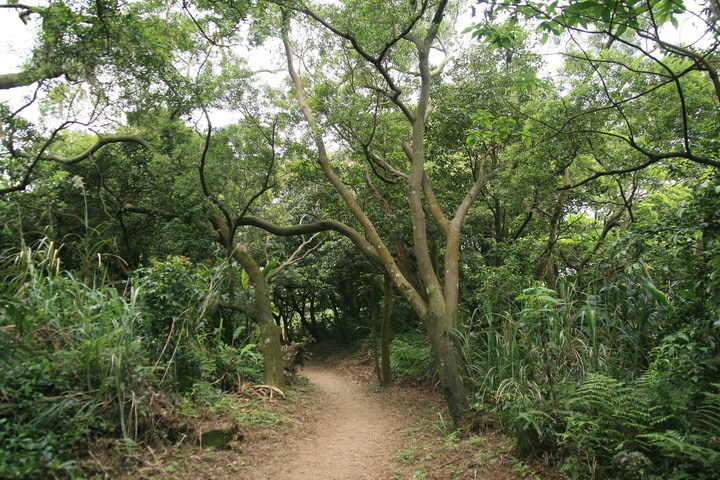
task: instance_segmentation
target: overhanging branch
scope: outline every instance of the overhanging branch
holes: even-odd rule
[[[44,160],[48,160],[63,164],[64,165],[71,165],[80,162],[89,158],[99,150],[105,146],[116,143],[136,143],[141,145],[149,150],[153,150],[152,146],[147,141],[140,137],[135,135],[116,135],[114,136],[104,136],[99,138],[96,143],[83,152],[75,156],[66,158],[61,157],[54,155],[46,155],[41,158]]]
[[[309,234],[313,234],[324,231],[335,231],[343,235],[352,241],[360,251],[375,262],[380,262],[380,258],[375,248],[356,230],[340,222],[333,220],[322,220],[307,224],[302,224],[290,226],[279,226],[268,221],[252,215],[245,215],[241,218],[236,219],[237,225],[254,226],[260,228],[272,234],[279,236],[292,236]]]

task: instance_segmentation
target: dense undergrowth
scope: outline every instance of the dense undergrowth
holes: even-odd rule
[[[576,479],[711,479],[720,477],[720,357],[717,328],[718,265],[711,250],[703,272],[677,257],[671,281],[663,280],[661,289],[650,279],[648,267],[641,261],[606,279],[579,288],[579,278],[561,281],[556,291],[539,284],[529,288],[507,289],[505,299],[487,303],[467,318],[460,334],[467,366],[467,382],[477,426],[501,425],[514,437],[519,454],[543,458]],[[218,405],[226,393],[239,389],[244,382],[260,380],[262,358],[251,341],[254,330],[247,315],[219,304],[250,305],[252,294],[242,284],[242,273],[224,263],[205,268],[177,256],[136,271],[128,282],[108,283],[101,266],[81,275],[62,270],[56,246],[47,242],[3,256],[0,336],[0,478],[76,477],[89,474],[79,459],[97,439],[114,439],[120,450],[159,440],[175,441],[180,427],[167,414],[168,407],[183,405],[179,410],[194,411],[189,405]],[[395,377],[434,383],[432,357],[426,337],[408,323],[391,341],[391,364]]]
[[[613,323],[612,303],[599,304],[594,296],[581,303],[573,302],[572,291],[563,297],[544,287],[528,288],[519,298],[523,308],[513,313],[486,314],[466,340],[477,412],[499,418],[516,439],[518,449],[521,453],[554,457],[571,478],[717,478],[720,473],[720,382],[720,361],[712,325],[704,330],[686,327],[664,335],[656,331],[639,332]],[[634,293],[644,298],[623,297],[623,301],[643,305],[649,312],[634,311],[632,315],[670,315],[668,302],[650,284],[642,284]],[[621,337],[644,333],[659,337],[656,346],[646,351]],[[639,356],[647,363],[638,366]]]
[[[622,296],[611,297],[607,291],[589,297],[568,289],[561,294],[541,286],[526,289],[517,299],[517,310],[478,315],[463,337],[476,429],[500,424],[515,441],[518,455],[540,458],[559,467],[571,479],[712,479],[720,477],[720,359],[716,328],[709,320],[705,329],[680,325],[672,332],[674,315],[682,315],[680,308],[672,306],[663,294],[647,281],[626,279]],[[427,343],[423,335],[401,334],[392,339],[391,358],[396,378],[432,379],[432,364]],[[644,333],[621,324],[617,309],[627,307],[629,318],[645,316],[648,324]],[[668,333],[656,329],[666,321]]]
[[[555,290],[535,281],[510,258],[503,266],[480,269],[468,276],[477,283],[465,285],[467,295],[476,297],[478,308],[466,314],[459,335],[467,368],[467,384],[477,427],[500,424],[514,438],[519,454],[538,457],[561,468],[572,479],[720,479],[720,246],[716,213],[719,201],[715,189],[703,188],[680,209],[665,213],[661,227],[655,222],[639,223],[596,253],[595,268],[581,276],[562,276]],[[393,343],[395,360],[407,359],[395,366],[397,374],[415,370],[427,346],[422,337],[401,337]]]
[[[522,260],[512,261],[512,254],[503,266],[488,268],[473,276],[477,283],[466,290],[477,298],[477,309],[467,313],[460,336],[468,368],[468,385],[479,424],[499,422],[514,436],[519,453],[540,457],[561,467],[569,477],[580,479],[720,479],[720,246],[716,213],[720,200],[715,182],[700,185],[691,198],[645,222],[636,217],[636,223],[597,251],[591,268],[578,275],[571,271],[559,277],[554,290],[522,273]],[[502,281],[502,288],[492,287]]]
[[[261,378],[261,357],[247,340],[251,330],[244,316],[221,311],[214,304],[227,274],[227,267],[199,268],[177,257],[139,271],[132,281],[114,287],[104,280],[100,267],[93,281],[85,282],[61,268],[56,247],[51,243],[41,243],[36,249],[27,247],[3,259],[2,300],[0,304],[0,478],[33,478],[72,477],[82,474],[76,460],[94,440],[101,438],[123,439],[126,446],[165,438],[171,430],[166,413],[169,406],[181,403],[213,404],[225,392],[237,389],[242,382]]]

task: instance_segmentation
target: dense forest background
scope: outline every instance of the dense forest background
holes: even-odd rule
[[[514,437],[520,454],[544,457],[573,478],[719,478],[720,469],[720,102],[718,3],[674,0],[497,1],[461,3],[444,0],[382,1],[215,0],[134,2],[67,0],[0,4],[2,23],[24,29],[34,40],[17,71],[0,74],[0,158],[0,478],[82,475],[75,459],[92,439],[112,437],[134,445],[164,433],[158,401],[211,403],[251,381],[285,388],[281,343],[329,340],[375,352],[379,383],[402,377],[424,377],[442,390],[452,421],[466,432],[498,424]]]

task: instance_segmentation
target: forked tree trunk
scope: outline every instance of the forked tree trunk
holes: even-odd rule
[[[406,195],[412,227],[412,241],[415,257],[415,270],[410,274],[400,268],[401,263],[394,258],[376,227],[350,189],[332,168],[321,129],[309,105],[302,82],[294,66],[294,55],[289,37],[290,23],[290,11],[284,10],[282,36],[285,48],[288,71],[293,82],[299,107],[307,122],[317,150],[317,161],[324,175],[340,196],[349,212],[362,228],[363,236],[353,229],[336,230],[346,235],[370,258],[382,265],[395,287],[425,323],[446,401],[454,422],[459,428],[465,424],[468,402],[462,379],[464,370],[459,349],[455,340],[458,310],[460,230],[465,217],[486,181],[496,174],[478,175],[451,218],[446,217],[437,199],[425,169],[425,121],[433,109],[430,93],[432,78],[429,56],[444,16],[447,0],[439,0],[422,39],[409,32],[403,37],[416,45],[417,51],[420,83],[414,107],[404,104],[399,88],[381,60],[372,58],[362,47],[353,34],[336,29],[313,12],[304,8],[300,11],[321,23],[332,32],[345,38],[375,69],[386,81],[394,95],[388,94],[389,100],[398,107],[411,127],[410,137],[400,141],[410,164],[410,172],[400,172],[377,156],[373,158],[408,185]],[[427,211],[445,236],[444,265],[439,269],[426,216]]]

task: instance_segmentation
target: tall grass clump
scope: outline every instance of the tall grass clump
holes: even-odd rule
[[[580,293],[569,285],[558,293],[540,285],[525,289],[517,298],[517,308],[499,313],[476,314],[463,337],[470,381],[478,413],[497,417],[515,438],[519,452],[555,458],[571,479],[621,478],[655,479],[660,478],[719,478],[720,471],[720,411],[717,406],[720,363],[716,334],[708,322],[708,328],[687,327],[674,332],[667,316],[678,315],[664,294],[646,279],[627,276],[619,285],[612,285],[594,293]]]
[[[137,307],[137,291],[131,289],[125,297],[112,287],[83,285],[70,273],[61,271],[56,247],[53,243],[42,242],[35,248],[25,247],[13,257],[5,255],[0,312],[0,389],[3,393],[0,405],[0,478],[30,478],[62,472],[71,473],[75,467],[67,455],[93,437],[121,432],[122,436],[137,439],[147,427],[144,405],[152,375],[136,326],[140,313]]]
[[[57,247],[52,242],[43,241],[2,257],[0,289],[0,478],[43,478],[81,475],[78,459],[94,439],[111,438],[142,442],[162,435],[164,405],[172,405],[181,395],[208,402],[236,386],[245,378],[258,378],[262,360],[247,343],[248,327],[217,308],[219,268],[193,278],[191,266],[177,260],[168,261],[171,266],[181,262],[188,276],[175,278],[163,273],[164,265],[123,286],[122,291],[106,283],[87,284],[61,268]],[[197,289],[199,295],[185,296],[183,288]],[[152,276],[158,272],[167,288],[158,285]],[[196,281],[189,287],[185,287],[184,280]]]

